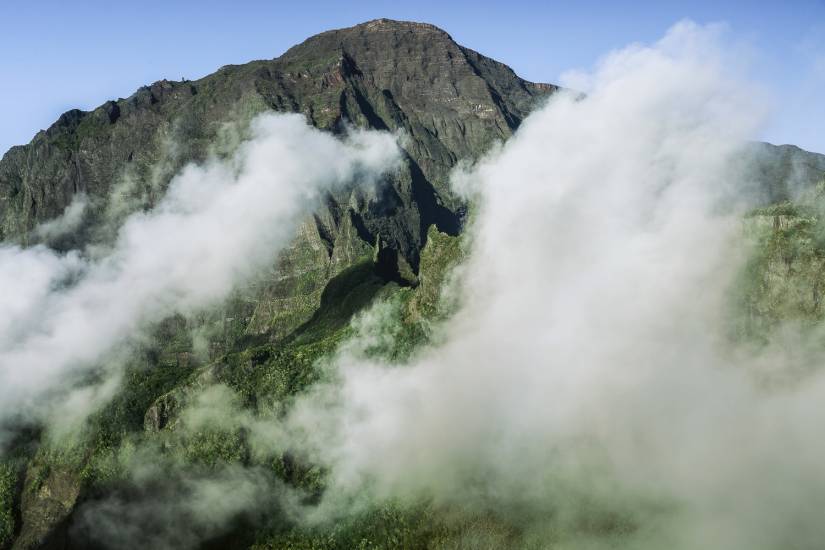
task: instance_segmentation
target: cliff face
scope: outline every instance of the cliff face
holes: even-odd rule
[[[161,81],[142,88],[128,98],[108,102],[91,112],[70,111],[24,146],[13,147],[0,162],[0,238],[32,244],[36,238],[31,232],[37,225],[61,215],[79,194],[88,201],[82,221],[73,233],[53,239],[52,246],[66,248],[110,238],[112,225],[127,212],[153,205],[162,195],[171,176],[185,163],[228,151],[251,116],[269,110],[303,113],[314,126],[339,133],[349,124],[373,129],[402,130],[407,136],[406,167],[375,193],[355,191],[328,197],[327,204],[303,225],[290,250],[277,260],[277,274],[260,284],[256,307],[248,316],[250,332],[260,333],[271,329],[282,334],[306,320],[319,303],[321,291],[328,279],[369,253],[378,240],[384,242],[391,267],[408,279],[413,279],[430,224],[449,234],[457,234],[464,210],[448,189],[448,173],[458,160],[476,157],[495,141],[506,139],[541,98],[558,89],[554,86],[523,81],[506,66],[455,43],[448,34],[432,25],[381,20],[314,36],[275,59],[225,67],[199,81]]]

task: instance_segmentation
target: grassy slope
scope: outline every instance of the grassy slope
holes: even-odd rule
[[[10,465],[0,464],[0,548],[11,542],[12,534],[21,528],[15,519],[16,485],[23,479],[23,547],[43,539],[55,525],[71,520],[72,511],[86,499],[96,499],[112,491],[123,491],[129,484],[126,464],[137,448],[161,448],[174,468],[207,473],[234,464],[266,468],[275,478],[311,492],[322,490],[322,473],[310,465],[297,464],[287,456],[251,457],[242,429],[220,427],[176,432],[177,415],[204,389],[217,383],[232,388],[241,408],[253,414],[277,414],[288,406],[291,398],[319,379],[318,360],[331,354],[352,332],[349,319],[379,299],[394,303],[399,330],[395,331],[397,345],[381,351],[392,357],[402,357],[426,339],[425,322],[435,311],[434,302],[442,275],[458,257],[458,239],[430,231],[431,244],[422,255],[422,271],[432,278],[417,289],[403,288],[380,277],[369,258],[339,273],[325,288],[318,312],[307,322],[281,341],[271,343],[261,338],[245,339],[239,330],[233,348],[203,365],[194,358],[192,337],[185,319],[172,317],[157,328],[152,342],[139,348],[116,396],[87,421],[81,432],[54,438],[46,437],[30,457],[24,475]],[[270,540],[304,541],[316,548],[318,536],[328,541],[371,537],[377,540],[415,518],[424,518],[421,511],[410,511],[409,515],[391,507],[379,506],[373,515],[353,520],[344,537],[320,530],[312,533],[295,530],[282,521],[271,522],[258,538],[265,548]],[[147,413],[160,410],[164,425],[155,427]]]

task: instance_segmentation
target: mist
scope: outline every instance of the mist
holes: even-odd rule
[[[0,421],[46,406],[45,394],[63,391],[85,372],[110,365],[113,348],[138,335],[142,329],[175,313],[189,314],[220,302],[229,292],[272,263],[296,233],[299,222],[312,211],[323,194],[352,183],[370,185],[400,159],[394,137],[385,133],[353,131],[343,140],[311,128],[301,115],[265,114],[252,121],[249,140],[241,144],[233,155],[223,161],[215,157],[201,165],[189,164],[173,178],[163,199],[152,210],[135,212],[125,219],[111,248],[105,252],[74,250],[62,255],[41,245],[28,248],[6,245],[0,248],[0,311],[5,312],[0,322]],[[78,224],[87,200],[80,196],[61,217],[35,230],[46,238]],[[79,406],[92,400],[87,394],[76,400]]]
[[[723,29],[683,22],[652,46],[634,45],[606,56],[593,72],[576,75],[587,94],[560,93],[524,121],[515,136],[474,165],[455,172],[452,185],[474,206],[465,239],[470,258],[457,270],[450,294],[462,306],[437,329],[440,343],[421,350],[408,364],[389,364],[364,352],[357,342],[343,348],[330,366],[335,382],[321,385],[297,402],[278,437],[330,471],[330,484],[319,514],[337,514],[380,499],[431,500],[441,506],[496,513],[525,527],[538,547],[727,548],[815,547],[825,534],[820,515],[825,498],[825,446],[820,437],[825,389],[820,371],[777,389],[764,383],[766,372],[792,371],[802,363],[814,368],[823,356],[780,337],[758,350],[730,338],[731,291],[749,251],[742,230],[742,213],[752,205],[753,186],[740,162],[749,139],[758,133],[767,109],[729,50]],[[371,312],[361,321],[381,325],[380,312]]]

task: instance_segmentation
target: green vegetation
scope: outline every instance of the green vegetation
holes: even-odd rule
[[[189,318],[173,315],[124,355],[128,357],[116,394],[80,426],[43,432],[36,426],[0,462],[0,549],[16,537],[20,548],[32,547],[72,520],[79,507],[114,494],[160,498],[190,481],[240,469],[259,474],[272,491],[294,492],[302,503],[313,503],[323,495],[326,472],[309,458],[255,448],[253,423],[276,419],[288,412],[296,397],[333,375],[324,362],[356,335],[368,334],[360,351],[401,365],[438,336],[462,297],[450,290],[452,268],[464,258],[466,243],[435,228],[458,233],[467,206],[448,190],[449,172],[460,162],[479,157],[494,143],[509,136],[538,101],[556,88],[521,81],[509,68],[456,45],[448,35],[403,23],[387,21],[318,35],[276,59],[226,67],[195,82],[157,82],[89,112],[71,111],[29,145],[13,149],[0,162],[0,237],[27,243],[36,224],[55,218],[71,203],[73,190],[85,190],[91,202],[85,228],[59,249],[108,244],[125,216],[158,203],[171,178],[185,163],[230,156],[249,133],[249,122],[259,113],[270,111],[303,113],[314,126],[341,134],[348,125],[403,133],[407,161],[374,196],[363,189],[328,197],[289,248],[277,260],[277,267],[214,309]],[[753,252],[734,289],[732,321],[738,337],[766,341],[772,331],[789,322],[816,329],[825,317],[821,297],[825,289],[825,238],[821,187],[817,195],[752,211],[744,221]],[[497,511],[477,512],[423,502],[384,502],[354,508],[336,521],[307,526],[276,510],[254,521],[256,548],[330,549],[531,547],[533,542],[518,521]],[[578,531],[619,536],[632,529],[631,520],[589,510]],[[776,198],[789,196],[784,181],[798,163],[788,156],[780,167],[766,176]],[[375,241],[384,241],[392,275],[368,258]],[[154,468],[151,484],[135,473],[141,468]],[[801,154],[798,159],[821,166],[813,155]],[[485,105],[484,117],[474,107]]]
[[[136,464],[158,464],[160,476],[169,476],[169,483],[204,470],[219,472],[233,465],[256,468],[315,499],[324,491],[324,470],[287,454],[258,452],[249,441],[248,424],[256,419],[272,418],[287,412],[293,399],[326,376],[323,361],[360,330],[379,330],[382,334],[366,352],[402,361],[430,338],[432,325],[449,315],[439,298],[447,273],[461,257],[460,241],[431,229],[421,259],[420,283],[416,289],[383,279],[371,258],[359,261],[334,276],[320,294],[320,306],[308,320],[282,339],[250,335],[243,330],[243,300],[231,299],[227,304],[230,324],[210,314],[196,320],[173,316],[156,327],[149,340],[133,349],[117,394],[77,430],[48,435],[28,459],[26,493],[30,515],[43,510],[57,519],[67,517],[84,495],[101,495],[126,490],[134,483],[131,472]],[[376,503],[376,507],[339,524],[308,529],[274,513],[259,536],[260,548],[275,547],[316,548],[371,548],[418,547],[435,535],[432,513],[426,507]],[[16,470],[0,470],[0,533],[13,533]],[[217,353],[208,359],[196,352],[195,333],[205,330],[220,342]],[[380,303],[380,317],[368,327],[351,321]],[[23,534],[32,539],[40,535],[36,532]]]
[[[251,423],[286,414],[293,400],[329,374],[323,362],[353,336],[365,332],[373,336],[362,351],[401,364],[428,342],[438,339],[439,327],[455,309],[461,297],[450,290],[452,269],[465,257],[465,243],[431,228],[421,254],[416,287],[402,286],[381,276],[370,258],[359,261],[334,276],[319,295],[319,307],[309,319],[285,336],[275,337],[273,332],[250,336],[243,326],[250,318],[245,300],[233,297],[224,313],[203,315],[198,321],[177,316],[167,319],[134,354],[116,396],[88,419],[82,430],[60,439],[47,439],[28,460],[26,494],[34,509],[49,510],[56,518],[67,517],[87,495],[103,495],[133,487],[132,469],[139,463],[157,463],[159,482],[173,486],[189,476],[207,476],[238,466],[263,472],[276,492],[279,483],[296,490],[308,504],[323,495],[325,484],[324,468],[285,453],[256,449],[249,433]],[[378,501],[337,519],[308,526],[274,510],[258,521],[254,547],[259,550],[281,548],[306,550],[420,548],[529,548],[554,536],[551,532],[534,538],[527,527],[494,512],[481,513],[436,507],[427,501]],[[749,213],[744,222],[753,252],[735,287],[734,298],[739,337],[766,338],[777,325],[793,319],[815,327],[825,315],[818,297],[825,281],[825,240],[816,201],[778,204]],[[0,537],[10,540],[15,528],[17,470],[4,464],[0,469]],[[583,531],[604,540],[633,534],[633,521],[606,517],[602,523],[582,526]],[[221,343],[207,357],[195,352],[195,333],[203,328]],[[57,495],[55,503],[42,495]]]
[[[369,511],[337,522],[312,529],[298,527],[262,534],[260,541],[253,546],[254,550],[288,549],[293,550],[370,550],[458,548],[462,532],[475,528],[480,532],[479,525],[450,526],[435,510],[426,505],[406,506],[388,502]],[[502,527],[491,522],[483,526],[491,535]],[[503,538],[491,537],[489,542],[501,543]],[[495,544],[486,547],[496,548]]]
[[[15,528],[15,513],[14,509],[17,480],[17,473],[15,468],[8,463],[0,462],[0,548],[4,547],[11,542]]]
[[[765,341],[770,332],[783,324],[794,323],[810,329],[821,324],[825,314],[822,297],[825,290],[825,221],[822,214],[825,198],[820,190],[794,203],[784,202],[752,211],[745,218],[745,232],[750,248],[748,259],[734,286],[732,323],[739,336]]]

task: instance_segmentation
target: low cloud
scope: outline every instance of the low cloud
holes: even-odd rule
[[[72,201],[60,216],[38,226],[34,231],[35,236],[41,239],[48,241],[61,237],[78,229],[83,221],[84,215],[88,206],[88,199],[85,194],[81,193],[75,196]]]
[[[62,255],[41,246],[26,248],[7,245],[0,248],[0,309],[5,313],[0,321],[0,421],[25,409],[48,392],[61,390],[72,377],[95,365],[118,343],[132,337],[143,327],[176,312],[191,313],[220,301],[234,288],[271,263],[279,251],[290,242],[302,217],[312,211],[324,193],[352,182],[372,182],[400,160],[394,138],[386,133],[354,131],[342,140],[309,127],[300,115],[267,114],[251,122],[251,139],[241,144],[234,155],[225,160],[212,159],[201,165],[188,165],[172,179],[165,197],[154,209],[129,215],[119,230],[114,246],[105,254],[91,258],[76,250]],[[45,234],[63,230],[82,215],[83,200],[78,200],[55,222],[38,229]]]
[[[328,472],[326,490],[318,507],[289,501],[295,496],[257,468],[228,467],[200,474],[188,464],[154,468],[151,447],[139,449],[128,467],[132,492],[84,505],[78,525],[109,546],[127,545],[130,535],[145,546],[187,547],[217,534],[248,512],[286,506],[309,521],[356,513],[383,500],[430,503],[472,514],[490,512],[526,533],[523,541],[568,548],[816,548],[825,533],[820,517],[825,498],[825,444],[821,443],[825,381],[818,371],[822,351],[782,334],[760,349],[730,339],[731,291],[749,252],[742,235],[742,215],[757,194],[742,160],[765,115],[762,101],[729,58],[724,31],[684,22],[652,46],[636,45],[606,56],[592,73],[577,76],[588,95],[559,94],[527,119],[512,139],[454,175],[454,186],[474,206],[465,242],[470,252],[450,290],[459,310],[436,330],[437,340],[400,365],[383,360],[372,351],[394,335],[387,328],[392,304],[380,304],[358,320],[359,337],[345,344],[329,362],[326,381],[300,395],[285,418],[253,415],[223,385],[207,389],[180,414],[181,430],[243,430],[253,456],[288,451]],[[110,255],[92,262],[75,253],[59,256],[41,247],[0,249],[0,282],[19,290],[0,304],[12,314],[0,322],[0,415],[34,398],[67,373],[91,363],[143,323],[212,303],[271,260],[324,189],[389,170],[398,159],[393,139],[383,134],[355,133],[345,143],[308,128],[297,116],[266,116],[253,125],[255,137],[230,161],[188,167],[174,180],[166,198],[152,212],[129,216]],[[766,383],[775,373],[791,373],[780,387]]]
[[[825,533],[820,521],[825,485],[821,472],[825,451],[819,432],[824,420],[825,379],[816,374],[798,384],[771,390],[761,383],[764,370],[790,370],[801,362],[815,364],[817,356],[780,342],[756,353],[729,340],[730,290],[747,254],[740,221],[753,187],[740,163],[748,139],[758,132],[765,110],[737,67],[730,67],[723,33],[686,22],[677,25],[653,46],[635,45],[607,56],[590,76],[586,98],[560,94],[527,119],[513,138],[471,168],[455,175],[455,186],[477,205],[469,233],[470,259],[460,268],[459,311],[441,327],[443,343],[421,351],[408,365],[387,364],[350,346],[335,359],[337,383],[320,386],[297,402],[281,437],[330,470],[330,487],[322,508],[386,498],[425,498],[464,509],[492,509],[530,530],[537,539],[571,548],[625,547],[642,548],[763,548],[815,546]]]

